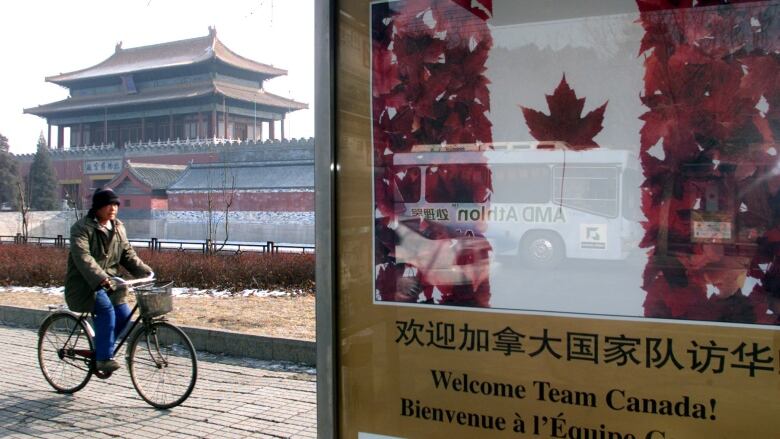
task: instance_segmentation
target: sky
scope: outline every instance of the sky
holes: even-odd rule
[[[209,26],[216,26],[218,37],[227,47],[242,56],[287,70],[289,75],[265,81],[265,89],[272,93],[309,104],[309,109],[289,113],[285,126],[285,136],[295,138],[312,137],[314,132],[314,0],[245,0],[229,1],[197,0],[81,0],[77,1],[45,0],[9,0],[0,2],[0,44],[3,62],[0,66],[0,133],[8,138],[12,154],[34,153],[39,134],[47,130],[45,119],[23,113],[23,109],[64,99],[69,95],[67,89],[44,81],[44,77],[81,69],[100,63],[111,55],[119,41],[127,48],[205,36]],[[56,128],[51,135],[56,138]]]

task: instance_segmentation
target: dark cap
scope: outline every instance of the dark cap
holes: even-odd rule
[[[118,197],[112,189],[108,188],[98,188],[93,195],[92,200],[92,210],[96,211],[107,205],[112,204],[120,205],[121,204]]]

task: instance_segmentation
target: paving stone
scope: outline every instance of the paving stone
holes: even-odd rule
[[[36,349],[37,339],[36,331],[0,325],[0,343],[14,356],[0,356],[0,438],[116,438],[133,437],[155,439],[159,437],[185,439],[203,438],[228,439],[254,437],[277,438],[281,437],[316,438],[316,378],[311,368],[290,366],[233,357],[203,355],[199,359],[199,377],[195,390],[185,404],[170,410],[156,410],[144,402],[134,390],[125,366],[106,381],[93,378],[85,388],[73,395],[57,394],[44,379],[38,365]]]

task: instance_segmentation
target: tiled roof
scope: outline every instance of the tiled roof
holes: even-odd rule
[[[121,42],[117,47],[115,53],[101,63],[91,67],[76,71],[47,77],[47,81],[64,85],[72,81],[109,76],[113,76],[136,72],[196,64],[208,61],[216,60],[235,67],[264,75],[269,78],[287,74],[286,70],[280,69],[245,58],[228,49],[217,37],[215,29],[210,29],[209,36],[126,49],[121,48]]]
[[[290,111],[309,108],[307,104],[299,102],[269,93],[262,89],[256,89],[226,82],[216,81],[214,85],[217,94],[240,100],[252,102],[253,101],[259,104],[273,107],[286,109]]]
[[[213,84],[208,82],[172,86],[141,90],[136,94],[118,93],[112,93],[72,97],[63,100],[26,109],[23,112],[42,116],[57,112],[86,110],[96,108],[109,108],[128,105],[146,104],[207,95],[214,91]]]
[[[181,178],[169,187],[167,191],[200,191],[223,186],[223,181],[228,188],[232,188],[234,180],[236,190],[253,190],[314,189],[314,161],[281,161],[279,162],[238,162],[203,164],[191,164]]]
[[[260,89],[242,86],[222,81],[203,81],[198,83],[181,84],[173,86],[143,89],[134,94],[116,93],[70,97],[63,100],[26,109],[23,112],[44,117],[53,113],[125,106],[155,103],[196,97],[214,94],[245,101],[254,102],[262,106],[266,106],[289,111],[308,108],[308,105],[272,94]]]
[[[153,189],[166,189],[182,175],[186,171],[187,165],[171,165],[140,163],[135,163],[128,160],[127,165],[128,171],[142,182],[148,185]]]

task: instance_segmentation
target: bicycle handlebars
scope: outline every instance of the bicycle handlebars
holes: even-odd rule
[[[118,286],[130,286],[138,284],[145,283],[153,282],[155,279],[155,273],[151,272],[147,277],[129,280],[126,280],[120,277],[116,276],[111,278],[114,282],[116,282]]]

